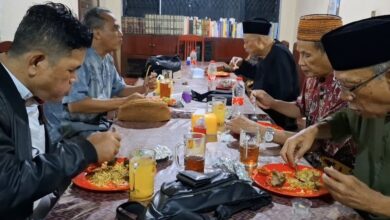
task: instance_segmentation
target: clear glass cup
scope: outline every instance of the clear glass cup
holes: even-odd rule
[[[154,193],[154,178],[156,174],[156,162],[155,157],[156,155],[154,150],[150,149],[136,149],[131,151],[130,155],[129,164],[129,174],[130,196],[130,200],[135,201],[143,201],[151,199]]]
[[[310,219],[311,215],[311,213],[310,209],[312,205],[312,203],[310,200],[301,198],[294,198],[296,199],[292,199],[291,202],[293,210],[293,218],[291,219],[295,220]]]
[[[249,131],[241,129],[239,141],[240,162],[241,162],[247,167],[252,168],[257,166],[260,150],[261,138],[259,128],[255,131]]]
[[[224,125],[226,109],[226,104],[227,100],[226,97],[212,97],[212,111],[216,116],[217,118],[217,122],[219,126],[223,126]]]
[[[173,86],[172,71],[170,70],[162,70],[162,79],[159,80],[159,86],[160,98],[166,97],[170,98],[173,92]]]

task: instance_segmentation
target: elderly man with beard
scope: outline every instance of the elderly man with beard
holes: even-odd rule
[[[298,75],[296,65],[292,55],[288,48],[282,45],[279,41],[272,39],[269,35],[271,24],[268,20],[256,18],[256,19],[243,22],[244,42],[244,47],[250,57],[257,57],[262,59],[254,65],[250,62],[241,60],[243,58],[233,58],[231,62],[232,66],[240,66],[240,71],[237,73],[254,80],[253,89],[262,89],[274,97],[281,100],[288,101],[296,100],[299,94]],[[288,130],[296,130],[297,126],[294,118],[291,118],[271,109],[267,109],[265,110],[274,121],[285,129]]]
[[[287,140],[281,151],[282,158],[287,162],[293,165],[310,149],[315,139],[327,139],[342,140],[350,135],[357,145],[357,154],[353,175],[344,175],[331,167],[324,169],[325,173],[323,177],[324,185],[336,201],[361,211],[365,219],[390,219],[390,152],[390,125],[389,121],[390,103],[390,15],[366,19],[348,24],[325,34],[321,40],[330,62],[335,70],[335,79],[342,88],[341,98],[349,103],[349,109],[338,113],[300,132]]]

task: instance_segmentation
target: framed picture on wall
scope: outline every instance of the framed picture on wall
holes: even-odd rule
[[[79,20],[82,21],[86,12],[90,9],[94,7],[96,7],[100,6],[100,0],[78,0],[79,12]]]

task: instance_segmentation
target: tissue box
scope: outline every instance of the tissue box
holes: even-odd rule
[[[201,68],[191,68],[192,78],[204,78],[204,70]]]

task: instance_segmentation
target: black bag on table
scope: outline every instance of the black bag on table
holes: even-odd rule
[[[229,218],[234,214],[245,209],[256,210],[270,204],[272,200],[269,194],[253,186],[248,182],[243,180],[239,180],[236,174],[225,172],[220,172],[216,173],[204,174],[197,173],[201,176],[208,175],[209,179],[201,178],[198,183],[198,178],[190,178],[178,175],[178,180],[171,182],[165,183],[161,186],[161,190],[156,193],[149,205],[145,207],[136,202],[127,202],[121,205],[117,209],[117,220],[129,220],[133,219],[142,220],[150,220],[154,219],[165,220],[201,220],[216,219],[220,220]],[[214,218],[202,213],[214,212]]]
[[[156,56],[152,56],[148,58],[146,62],[144,76],[146,75],[150,75],[148,74],[153,71],[160,75],[164,69],[168,70],[172,70],[172,72],[180,71],[181,67],[181,61],[179,56],[178,55],[172,56],[158,55]]]

